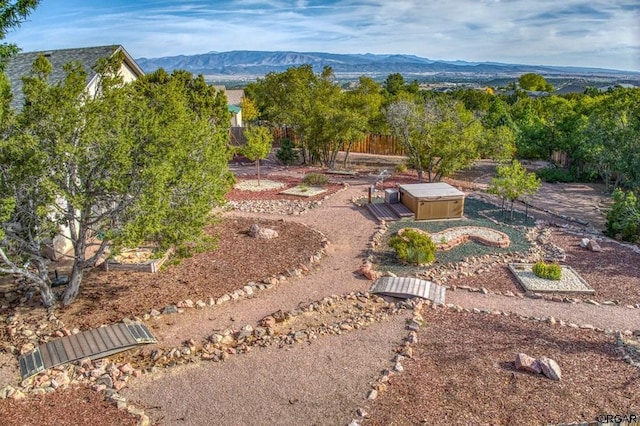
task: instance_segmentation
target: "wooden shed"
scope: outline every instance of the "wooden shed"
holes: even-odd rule
[[[433,219],[440,219],[459,218],[463,216],[464,210],[464,193],[450,185],[445,183],[423,183],[419,184],[408,184],[399,186],[400,197],[400,201],[412,211],[414,212],[416,220]]]

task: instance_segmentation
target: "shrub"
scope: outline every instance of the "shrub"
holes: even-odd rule
[[[312,186],[325,186],[328,184],[328,180],[327,176],[324,175],[319,173],[307,173],[301,182],[305,185]]]
[[[284,164],[287,165],[291,165],[296,164],[299,160],[298,153],[294,149],[294,143],[290,139],[286,138],[282,139],[279,150],[276,153],[276,158]]]
[[[625,192],[618,188],[612,194],[613,203],[611,209],[607,212],[606,219],[607,219],[605,233],[608,236],[630,242],[636,242],[640,241],[640,199],[637,198],[633,191]]]
[[[554,263],[548,264],[542,261],[540,261],[533,265],[532,271],[536,276],[544,279],[555,280],[560,280],[562,276],[562,270],[560,264]]]
[[[395,250],[398,258],[409,263],[416,264],[425,264],[432,263],[435,259],[436,246],[429,235],[410,229],[406,229],[402,235],[397,235],[391,238],[388,245]]]
[[[576,182],[578,179],[576,175],[572,170],[550,166],[539,169],[536,173],[539,178],[546,182],[551,183],[555,183],[559,182],[564,183],[569,183]]]
[[[403,173],[407,172],[408,168],[406,163],[405,162],[401,162],[396,165],[395,168],[396,173]]]

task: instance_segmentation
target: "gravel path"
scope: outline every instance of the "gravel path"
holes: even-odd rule
[[[557,320],[561,320],[579,325],[592,325],[597,328],[616,330],[635,330],[640,328],[640,309],[633,309],[617,306],[597,306],[584,303],[570,304],[541,300],[536,300],[525,298],[510,297],[499,295],[476,293],[465,291],[447,291],[446,296],[446,304],[453,304],[470,309],[474,308],[516,313],[525,316],[543,318],[553,317]]]
[[[390,367],[394,349],[406,334],[404,322],[408,313],[394,316],[389,320],[338,336],[324,336],[310,344],[297,344],[287,348],[260,348],[243,355],[233,356],[225,363],[206,363],[161,371],[129,383],[124,395],[146,407],[152,419],[164,424],[346,424],[356,416],[355,409],[364,404],[367,390],[383,369]],[[368,290],[371,283],[357,274],[371,237],[377,226],[365,210],[356,208],[350,201],[352,197],[364,194],[370,182],[365,179],[350,181],[351,187],[327,199],[321,207],[302,215],[282,219],[302,222],[324,233],[330,242],[326,256],[311,274],[290,280],[254,297],[224,304],[204,311],[192,310],[172,319],[173,323],[159,334],[162,345],[175,345],[189,337],[197,338],[209,335],[213,329],[239,328],[247,324],[255,325],[260,319],[279,309],[286,311],[329,295]],[[552,316],[559,320],[609,329],[640,329],[640,310],[582,304],[572,305],[529,299],[456,291],[447,293],[447,302],[469,308],[509,311],[529,316],[544,317]],[[253,214],[233,212],[234,215],[257,216]]]
[[[147,407],[159,407],[147,411],[152,419],[164,425],[195,425],[216,424],[239,425],[333,425],[348,424],[356,415],[355,410],[363,405],[371,384],[385,368],[392,368],[391,360],[394,349],[400,342],[408,312],[403,315],[397,315],[387,320],[347,334],[322,337],[310,344],[303,343],[284,348],[271,347],[255,349],[245,355],[233,356],[223,363],[204,363],[172,369],[165,374],[146,375],[123,391],[124,396]]]

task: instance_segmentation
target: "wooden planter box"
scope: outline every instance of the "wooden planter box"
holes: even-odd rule
[[[110,258],[104,262],[104,267],[106,271],[129,271],[138,272],[157,273],[163,264],[168,260],[169,256],[173,253],[173,249],[169,249],[161,258],[153,259],[138,263],[122,263]]]

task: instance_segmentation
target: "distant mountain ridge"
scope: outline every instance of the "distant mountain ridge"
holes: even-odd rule
[[[281,72],[291,67],[311,64],[317,72],[326,66],[330,66],[336,75],[387,75],[393,73],[400,73],[404,75],[457,74],[475,74],[513,76],[528,72],[533,72],[545,75],[585,75],[628,76],[640,78],[640,72],[625,71],[597,68],[536,65],[508,64],[489,62],[444,61],[434,60],[413,55],[397,54],[336,54],[320,52],[269,51],[243,51],[214,52],[192,55],[184,55],[155,58],[140,58],[136,60],[146,73],[161,68],[170,71],[177,69],[184,69],[195,74],[212,75],[229,75],[262,76],[270,72]]]

